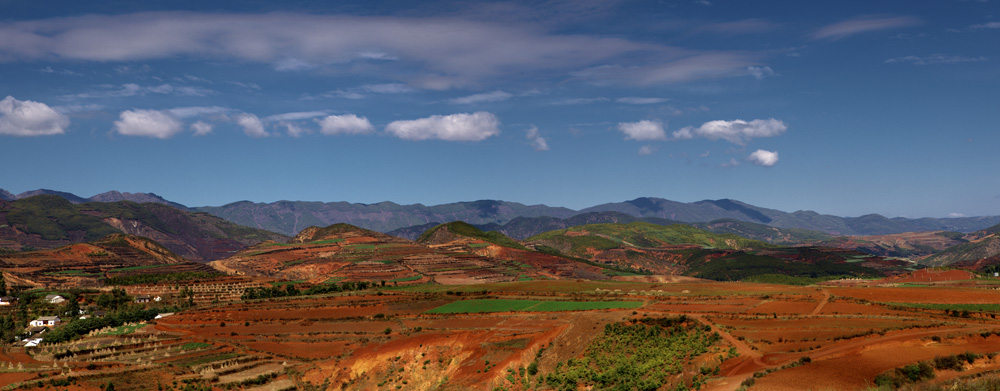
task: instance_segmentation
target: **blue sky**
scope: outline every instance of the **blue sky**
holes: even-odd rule
[[[648,196],[684,201],[729,198],[785,211],[810,210],[846,216],[878,213],[893,217],[1000,215],[998,114],[1000,110],[1000,2],[947,0],[862,2],[692,1],[411,2],[407,1],[170,2],[76,1],[0,1],[0,145],[4,152],[0,188],[16,193],[45,187],[86,196],[110,190],[153,193],[190,206],[217,205],[240,200],[267,202],[282,200],[424,203],[495,199],[578,208]]]

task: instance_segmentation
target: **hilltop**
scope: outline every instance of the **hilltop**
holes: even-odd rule
[[[208,261],[222,258],[248,245],[268,240],[288,240],[285,236],[271,232],[237,225],[205,213],[181,210],[159,203],[138,203],[127,201],[107,203],[93,202],[74,204],[59,196],[51,195],[38,195],[9,202],[0,200],[0,248],[11,250],[55,248],[73,243],[97,240],[111,234],[122,233],[147,237],[161,243],[170,250],[188,259],[196,261]]]
[[[214,272],[210,267],[187,260],[152,240],[138,236],[122,234],[112,234],[97,241],[79,243],[48,250],[0,254],[0,267],[3,271],[5,280],[11,285],[52,288],[91,287],[103,286],[104,278],[137,274],[164,274],[186,272]]]

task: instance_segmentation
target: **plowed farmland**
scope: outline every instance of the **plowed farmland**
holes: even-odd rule
[[[956,354],[978,355],[974,363],[959,362],[958,366],[934,370],[932,382],[1000,370],[1000,323],[989,309],[963,312],[932,307],[942,303],[1000,303],[1000,293],[975,280],[964,286],[892,287],[785,286],[769,284],[723,283],[690,279],[672,283],[636,281],[532,281],[456,286],[426,285],[390,286],[318,295],[198,303],[193,308],[134,327],[97,331],[69,342],[24,348],[6,347],[0,358],[0,380],[9,389],[103,390],[112,382],[115,390],[318,390],[541,389],[611,387],[630,384],[661,389],[756,390],[857,390],[873,385],[876,377],[904,366]],[[675,357],[664,362],[635,361],[647,357]],[[627,368],[632,377],[623,377],[608,366]],[[630,348],[640,342],[644,353],[632,355]]]

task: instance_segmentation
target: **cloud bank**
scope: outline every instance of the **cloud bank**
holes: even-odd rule
[[[378,72],[379,64],[414,63],[419,71],[398,76],[412,86],[440,90],[473,84],[486,78],[522,73],[561,71],[567,72],[591,68],[578,76],[599,83],[660,84],[731,75],[756,63],[746,52],[706,52],[600,36],[549,33],[542,25],[529,25],[448,18],[378,17],[290,13],[234,14],[183,12],[144,12],[118,15],[92,15],[0,23],[0,62],[25,61],[145,61],[174,58],[224,59],[265,63],[280,71],[297,72],[318,68],[349,67],[363,62],[372,72]],[[144,87],[143,92],[202,96],[210,91],[181,89],[175,86]],[[133,88],[113,93],[143,93]]]

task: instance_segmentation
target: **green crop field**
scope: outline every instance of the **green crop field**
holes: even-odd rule
[[[389,281],[390,282],[405,282],[418,280],[424,277],[423,275],[415,275],[413,276],[407,277],[394,279]]]
[[[475,299],[453,302],[425,312],[433,314],[466,313],[502,312],[519,311],[540,312],[559,311],[573,311],[605,309],[636,308],[642,306],[643,302],[631,301],[603,301],[585,302],[563,301],[518,300],[506,299]]]
[[[307,280],[294,280],[290,281],[286,281],[272,282],[271,285],[275,287],[302,283],[306,281]]]
[[[118,272],[127,271],[138,270],[154,268],[165,266],[166,265],[144,265],[142,266],[137,266],[121,268],[111,270],[111,272]]]
[[[136,324],[134,325],[125,325],[117,327],[109,331],[103,332],[98,335],[127,335],[132,333],[146,326],[146,324]]]

